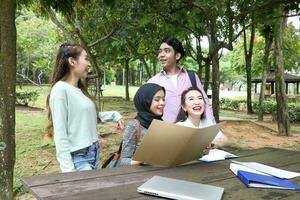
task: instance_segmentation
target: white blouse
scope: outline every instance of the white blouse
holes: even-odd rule
[[[176,123],[176,124],[189,127],[196,128],[204,128],[209,126],[214,125],[214,122],[211,120],[207,118],[205,118],[201,119],[199,124],[200,125],[196,126],[187,118],[185,121],[181,121]],[[214,144],[219,144],[221,142],[223,134],[220,130],[212,142]]]

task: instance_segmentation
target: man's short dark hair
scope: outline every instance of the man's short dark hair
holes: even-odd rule
[[[172,46],[175,51],[175,53],[180,53],[181,55],[181,56],[177,62],[178,62],[183,58],[185,54],[184,49],[181,42],[176,38],[174,37],[168,37],[164,38],[161,42],[162,43],[166,43],[170,46]]]

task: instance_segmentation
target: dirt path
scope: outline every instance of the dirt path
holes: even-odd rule
[[[288,149],[293,150],[297,150],[297,146],[300,147],[300,134],[293,134],[293,137],[278,136],[276,124],[274,123],[266,123],[268,122],[260,123],[252,121],[227,121],[223,129],[224,134],[229,137],[229,146],[236,147],[246,149],[254,149],[264,147],[270,147]]]

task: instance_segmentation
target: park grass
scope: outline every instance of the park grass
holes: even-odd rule
[[[48,85],[44,85],[40,86],[24,86],[23,85],[22,90],[34,90],[38,91],[39,95],[36,101],[35,102],[31,102],[30,101],[29,106],[42,108],[46,108],[46,99],[50,91],[50,86]],[[104,85],[106,86],[102,86],[103,92],[103,96],[106,97],[116,97],[125,98],[125,86],[120,86],[118,85],[114,86],[108,85]],[[129,96],[132,101],[133,97],[138,89],[140,87],[136,86],[129,86]]]
[[[110,85],[104,85],[106,86],[102,86],[103,92],[103,96],[108,96],[121,97],[125,98],[125,87],[123,86],[118,85],[114,86]],[[135,94],[139,87],[137,86],[129,86],[129,95],[130,99],[133,99],[134,94]]]
[[[220,118],[230,118],[242,120],[253,120],[257,119],[257,115],[255,114],[248,114],[244,112],[233,111],[229,110],[220,110]]]
[[[292,124],[291,126],[291,130],[293,133],[300,134],[300,124]],[[299,145],[299,151],[300,149],[300,143]]]
[[[46,122],[46,117],[45,113],[39,112],[32,112],[16,111],[16,155],[14,187],[14,192],[23,192],[23,188],[20,181],[20,177],[25,176],[30,176],[45,173],[46,168],[44,167],[49,164],[49,160],[55,160],[55,148],[52,142],[43,139]],[[49,173],[49,171],[46,172]]]

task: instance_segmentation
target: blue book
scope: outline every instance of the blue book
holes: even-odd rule
[[[288,180],[287,179],[283,179],[272,176],[259,174],[254,173],[241,170],[238,170],[237,175],[241,180],[247,187],[264,188],[282,189],[287,190],[295,190],[300,191],[300,187],[294,184]]]

